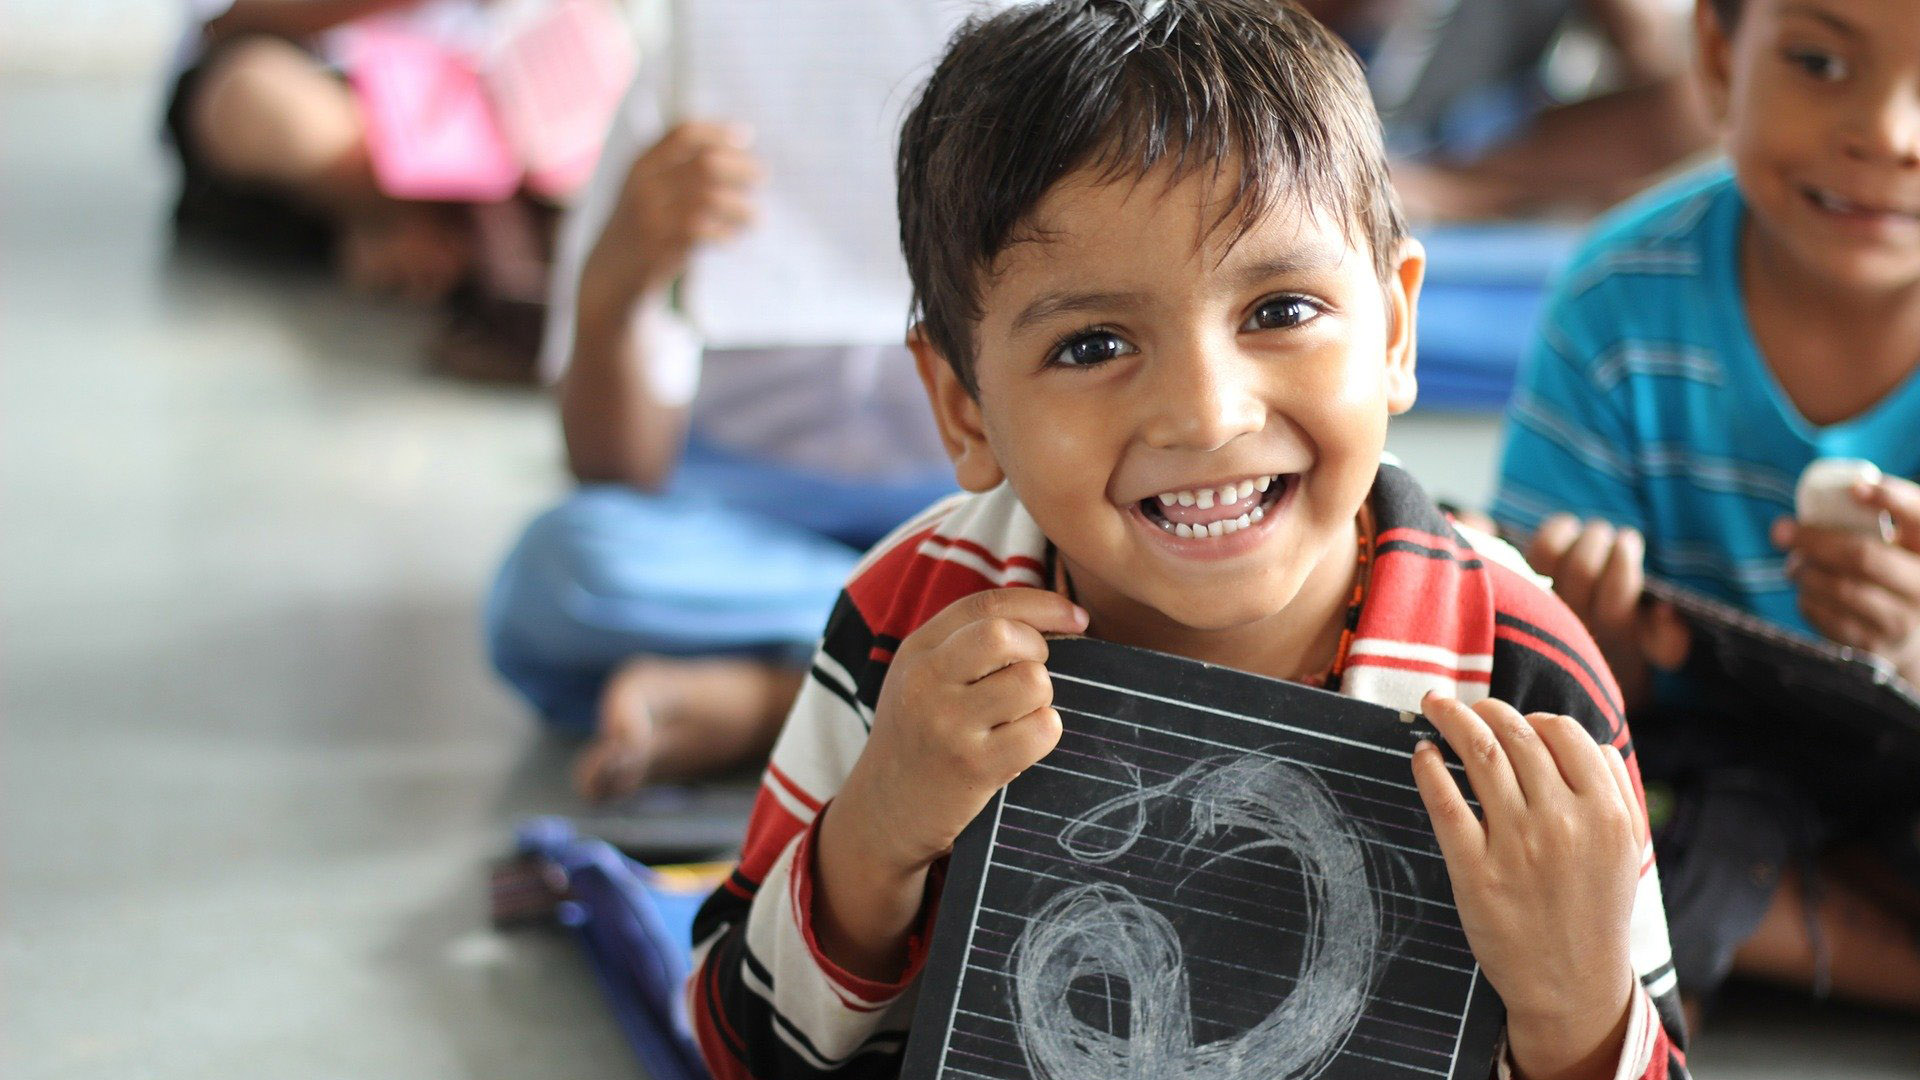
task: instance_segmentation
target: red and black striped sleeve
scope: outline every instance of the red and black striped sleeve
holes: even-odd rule
[[[1487,567],[1494,598],[1494,637],[1490,694],[1524,713],[1551,712],[1573,716],[1597,741],[1620,750],[1634,787],[1645,836],[1646,803],[1637,761],[1617,685],[1599,651],[1582,624],[1556,596],[1517,571],[1490,560]],[[1685,1055],[1687,1033],[1679,999],[1663,903],[1651,842],[1642,850],[1640,874],[1631,917],[1631,955],[1640,986],[1617,1080],[1683,1080],[1689,1075]]]

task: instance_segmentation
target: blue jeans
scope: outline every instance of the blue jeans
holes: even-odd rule
[[[655,495],[615,484],[587,485],[533,521],[507,557],[485,606],[485,634],[492,664],[553,727],[591,732],[604,683],[623,662],[640,654],[673,656],[746,655],[803,665],[861,552],[902,521],[954,490],[950,471],[889,482],[832,478],[696,446],[690,448],[668,489]]]

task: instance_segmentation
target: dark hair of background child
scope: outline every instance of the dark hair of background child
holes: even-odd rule
[[[1408,231],[1390,182],[1378,119],[1360,65],[1345,44],[1308,15],[1282,0],[1061,0],[1013,8],[960,29],[903,126],[898,162],[898,197],[903,247],[924,331],[970,391],[981,281],[998,255],[1013,243],[1034,238],[1030,216],[1049,188],[1065,176],[1089,166],[1114,181],[1137,177],[1170,158],[1175,177],[1238,168],[1235,202],[1243,229],[1280,205],[1321,212],[1360,232],[1384,281]]]

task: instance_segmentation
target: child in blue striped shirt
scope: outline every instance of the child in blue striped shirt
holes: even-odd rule
[[[1700,996],[1737,968],[1920,1012],[1920,861],[1913,821],[1845,821],[1804,792],[1775,760],[1692,715],[1699,688],[1652,673],[1685,658],[1687,635],[1670,614],[1641,604],[1644,574],[1712,593],[1775,623],[1878,654],[1920,682],[1920,484],[1920,371],[1920,26],[1909,0],[1699,0],[1699,61],[1725,134],[1729,166],[1688,178],[1623,210],[1599,231],[1562,281],[1512,407],[1495,516],[1503,528],[1530,538],[1528,556],[1595,633],[1631,701],[1672,718],[1664,725],[1637,720],[1650,773],[1664,772],[1677,797],[1661,856],[1681,988]],[[1852,494],[1897,523],[1892,540],[1806,526],[1792,518],[1797,475],[1818,457],[1868,458],[1886,475]],[[1873,841],[1874,889],[1819,867],[1841,842]]]

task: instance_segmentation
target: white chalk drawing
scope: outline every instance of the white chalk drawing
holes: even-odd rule
[[[1151,809],[1170,800],[1188,820],[1178,841],[1194,874],[1212,863],[1248,857],[1297,859],[1305,893],[1299,918],[1306,928],[1298,975],[1290,992],[1266,1017],[1235,1037],[1196,1044],[1186,958],[1173,922],[1118,883],[1074,884],[1054,894],[1032,914],[1012,951],[1010,988],[1015,1024],[1029,1071],[1042,1080],[1110,1080],[1133,1077],[1160,1080],[1290,1080],[1315,1076],[1337,1055],[1360,1019],[1380,971],[1402,943],[1369,875],[1369,829],[1340,808],[1323,779],[1310,768],[1262,753],[1200,761],[1165,783],[1140,787],[1102,803],[1061,829],[1058,843],[1074,860],[1089,865],[1107,864],[1131,849],[1147,830]],[[1070,989],[1091,979],[1124,987],[1124,1029],[1090,1023],[1073,1012]],[[1390,877],[1405,866],[1375,868]]]

